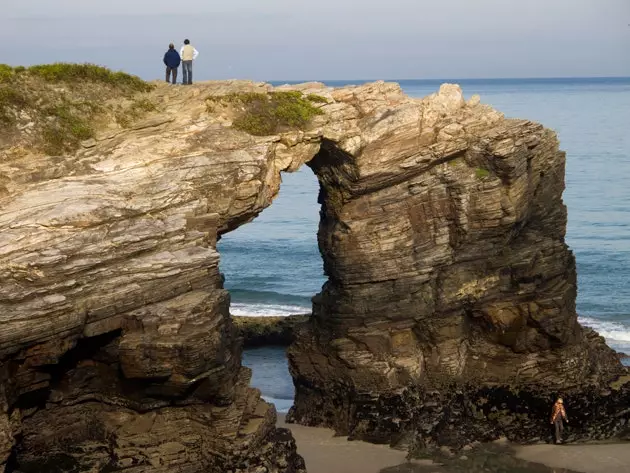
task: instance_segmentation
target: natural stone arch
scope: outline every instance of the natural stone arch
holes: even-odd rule
[[[500,409],[511,386],[513,401],[547,401],[540,383],[571,392],[584,417],[579,435],[617,433],[622,424],[601,424],[595,408],[627,418],[628,384],[603,395],[598,388],[623,373],[614,353],[592,332],[578,327],[574,308],[575,272],[573,259],[564,242],[566,211],[561,200],[564,160],[553,133],[528,121],[509,120],[475,100],[465,102],[458,86],[443,86],[439,93],[422,100],[408,99],[395,84],[378,83],[333,90],[314,83],[296,87],[328,99],[309,129],[256,138],[229,127],[231,118],[207,110],[204,96],[271,89],[269,85],[235,81],[195,85],[188,96],[162,85],[153,92],[159,111],[127,130],[107,129],[72,156],[50,157],[27,150],[0,161],[3,187],[0,210],[0,466],[15,451],[21,467],[48,460],[52,451],[81,467],[98,465],[152,472],[170,471],[171,464],[185,465],[191,471],[224,471],[246,460],[251,468],[302,468],[289,434],[274,427],[275,414],[248,385],[249,371],[240,367],[240,356],[219,271],[216,237],[255,218],[277,195],[281,174],[309,162],[322,182],[323,217],[319,239],[330,280],[316,301],[314,318],[290,352],[298,393],[293,418],[305,423],[327,424],[358,437],[388,442],[403,438],[458,445],[466,438],[524,432],[522,439],[540,435],[540,423],[533,417],[499,420],[489,408]],[[80,345],[105,337],[90,358],[78,358],[53,379],[48,370]],[[23,407],[24,397],[43,390],[47,404]],[[468,427],[475,412],[483,417],[484,433]],[[448,418],[462,420],[463,431],[449,432]],[[504,338],[496,329],[517,326]],[[77,443],[88,448],[81,452],[69,448]],[[317,416],[306,408],[318,405]],[[488,401],[479,409],[479,395]]]
[[[587,412],[596,386],[610,382],[623,372],[613,352],[589,329],[580,328],[575,310],[576,282],[574,257],[565,244],[566,212],[562,199],[565,154],[559,150],[555,134],[531,122],[490,118],[489,122],[470,114],[455,89],[444,88],[434,101],[423,102],[421,125],[392,111],[373,119],[371,126],[389,118],[398,119],[396,129],[354,147],[352,155],[324,134],[319,153],[308,163],[320,180],[321,219],[318,239],[328,281],[313,303],[313,318],[288,352],[297,392],[296,403],[288,418],[308,425],[326,425],[356,438],[392,442],[411,434],[417,444],[446,443],[460,446],[474,439],[489,440],[505,434],[514,439],[544,437],[548,403],[561,391],[572,397],[575,411]],[[445,109],[434,124],[432,108],[442,105],[466,124],[441,123]],[[614,434],[621,424],[605,433],[584,414],[583,436]],[[601,400],[607,406],[624,404],[628,392]],[[425,403],[440,407],[423,410]]]

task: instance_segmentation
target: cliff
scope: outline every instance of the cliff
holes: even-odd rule
[[[465,102],[458,86],[444,85],[438,93],[419,101],[405,96],[397,85],[383,82],[334,90],[315,83],[289,89],[242,81],[204,83],[184,88],[158,85],[151,90],[117,92],[109,86],[99,108],[83,109],[73,85],[59,77],[53,86],[37,84],[94,125],[86,132],[55,107],[55,115],[40,115],[37,106],[17,101],[6,108],[0,170],[0,462],[20,471],[237,472],[295,472],[304,470],[289,432],[275,428],[275,411],[249,385],[250,371],[240,365],[240,344],[229,314],[229,294],[223,289],[216,242],[221,235],[248,222],[270,205],[280,189],[281,173],[308,164],[320,180],[321,221],[318,239],[329,281],[314,301],[314,313],[289,351],[297,392],[292,418],[303,423],[329,425],[352,436],[413,447],[432,442],[456,445],[468,437],[489,438],[504,433],[527,440],[540,433],[538,416],[554,392],[572,393],[585,421],[575,435],[613,435],[626,426],[629,388],[621,381],[607,389],[624,371],[614,353],[596,334],[579,326],[575,311],[575,261],[564,241],[566,210],[561,200],[565,160],[554,133],[533,122],[507,119],[475,98]],[[65,135],[51,143],[45,131],[51,122]]]

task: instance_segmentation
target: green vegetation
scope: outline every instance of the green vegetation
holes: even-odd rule
[[[147,92],[151,90],[152,86],[136,76],[121,72],[114,72],[104,67],[92,64],[53,63],[55,64],[39,65],[33,66],[26,69],[28,73],[34,76],[39,77],[49,82],[70,82],[87,81],[109,85],[118,88],[125,88],[132,91],[141,92]]]
[[[9,82],[13,77],[15,73],[13,68],[12,67],[5,64],[0,64],[0,84],[2,83]]]
[[[206,99],[210,103],[219,103],[238,104],[247,105],[258,101],[265,100],[269,96],[265,93],[251,92],[243,92],[239,93],[232,93],[220,96],[211,96]]]
[[[128,128],[133,122],[149,112],[155,111],[157,108],[155,104],[150,100],[146,98],[140,98],[132,102],[130,106],[118,108],[115,112],[114,116],[117,123],[124,128]]]
[[[308,94],[306,98],[308,100],[314,103],[328,103],[328,100],[324,97],[320,96],[316,94]]]
[[[251,92],[208,97],[207,102],[208,111],[213,112],[217,104],[227,104],[239,109],[236,117],[233,122],[234,128],[244,131],[252,135],[265,136],[291,129],[304,129],[314,117],[324,113],[313,103],[318,103],[322,100],[327,101],[322,97],[309,95],[305,98],[300,91],[280,91],[268,93],[259,93]]]
[[[489,171],[483,168],[476,168],[475,171],[476,176],[478,179],[482,179],[488,177],[490,173],[489,172]]]
[[[15,118],[11,112],[12,109],[16,109],[26,107],[29,103],[28,97],[22,92],[13,88],[3,85],[0,80],[0,125],[5,124],[12,124],[15,122]]]
[[[630,383],[630,375],[625,375],[627,376],[622,376],[620,377],[615,381],[610,384],[610,387],[615,390],[618,390],[622,388],[625,384]]]
[[[65,151],[70,151],[78,146],[81,141],[94,137],[94,131],[87,120],[81,114],[76,105],[74,107],[70,104],[61,104],[47,109],[44,113],[50,120],[45,124],[42,131],[42,135],[44,139],[44,150],[50,154],[60,154]]]
[[[108,100],[123,97],[131,98],[138,94],[152,90],[153,86],[138,77],[121,72],[114,72],[104,67],[88,64],[55,63],[28,67],[0,64],[0,132],[13,132],[5,135],[27,139],[29,144],[40,148],[50,154],[58,154],[76,149],[82,141],[95,136],[95,128],[99,123],[117,118],[113,105],[106,105]],[[146,98],[135,98],[124,111],[128,123],[155,109],[155,105]],[[18,132],[17,123],[28,124],[31,131],[27,136]]]

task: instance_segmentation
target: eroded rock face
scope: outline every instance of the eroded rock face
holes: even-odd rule
[[[249,386],[250,370],[241,366],[241,347],[229,314],[229,294],[223,288],[216,245],[217,235],[250,219],[268,205],[277,192],[281,174],[273,155],[278,139],[257,140],[226,127],[205,111],[204,94],[267,86],[222,83],[191,88],[184,98],[166,88],[154,91],[162,111],[128,130],[105,130],[97,141],[75,155],[61,158],[30,155],[28,150],[4,150],[0,168],[5,194],[0,203],[0,464],[24,472],[64,471],[197,472],[302,472],[305,467],[289,432],[275,428],[276,411]]]
[[[565,243],[566,209],[562,201],[565,158],[554,133],[533,122],[506,119],[474,100],[466,105],[457,87],[445,85],[437,95],[412,105],[381,111],[374,109],[358,122],[367,129],[361,136],[365,140],[350,153],[331,141],[325,141],[319,154],[309,163],[322,182],[319,242],[329,280],[315,300],[312,321],[288,352],[298,395],[290,419],[312,425],[328,425],[355,438],[422,446],[434,443],[461,446],[472,440],[489,440],[504,434],[517,441],[546,437],[550,403],[559,392],[571,399],[569,406],[585,418],[574,431],[574,438],[589,438],[617,434],[626,427],[630,388],[612,392],[605,386],[625,371],[599,336],[579,326],[575,310],[576,278],[574,257]],[[593,408],[610,409],[605,421]]]
[[[580,328],[575,315],[575,263],[564,242],[566,212],[561,200],[565,160],[553,133],[532,122],[508,120],[476,99],[465,104],[458,86],[443,86],[440,93],[424,100],[409,99],[396,84],[378,83],[335,90],[314,83],[296,87],[328,98],[309,130],[255,138],[230,128],[230,113],[207,111],[205,96],[271,89],[266,84],[215,82],[182,89],[160,86],[153,93],[159,111],[129,129],[109,128],[72,157],[34,156],[29,150],[4,149],[0,165],[0,463],[21,471],[238,472],[298,472],[304,469],[289,433],[274,427],[275,412],[249,384],[249,370],[240,366],[240,344],[229,316],[229,296],[222,286],[216,237],[253,219],[278,195],[281,171],[293,171],[308,162],[321,182],[322,219],[318,236],[329,281],[314,302],[314,315],[289,352],[298,395],[292,417],[303,423],[330,425],[355,437],[417,444],[427,441],[456,444],[465,436],[488,437],[538,421],[521,415],[506,425],[504,390],[515,386],[530,394],[515,397],[526,408],[546,401],[544,389],[575,393],[588,416],[598,404],[617,416],[614,426],[591,421],[603,436],[616,431],[627,415],[618,410],[628,392],[623,382],[608,395],[588,387],[608,383],[624,371],[614,353],[597,336]],[[446,436],[454,419],[465,432]],[[475,415],[484,417],[478,430],[470,429]]]

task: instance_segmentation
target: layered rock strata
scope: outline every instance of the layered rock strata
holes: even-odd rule
[[[255,316],[234,316],[233,321],[239,335],[243,340],[243,348],[251,348],[265,346],[288,346],[295,341],[296,333],[300,327],[307,323],[310,315],[306,314],[302,315],[278,316],[267,316],[263,317]]]
[[[578,326],[575,312],[575,263],[564,241],[566,211],[561,199],[565,161],[553,132],[529,121],[510,120],[475,99],[465,103],[458,86],[443,86],[439,93],[420,101],[406,97],[396,84],[378,83],[334,90],[315,83],[295,87],[327,99],[308,130],[255,138],[230,127],[236,110],[206,108],[205,97],[272,90],[269,85],[244,82],[215,82],[182,89],[160,86],[151,94],[158,111],[127,129],[111,125],[76,153],[61,157],[42,156],[18,146],[3,149],[0,169],[0,462],[8,471],[251,472],[298,472],[304,467],[288,432],[274,427],[275,411],[249,385],[249,370],[240,366],[240,345],[229,315],[229,295],[223,288],[216,238],[256,217],[278,194],[282,171],[294,171],[307,162],[319,177],[322,208],[319,241],[329,281],[315,300],[313,316],[289,352],[297,393],[294,421],[332,426],[355,437],[413,445],[429,442],[456,444],[471,436],[482,438],[521,431],[524,441],[533,437],[550,392],[570,392],[588,422],[575,433],[586,435],[590,426],[604,437],[620,430],[627,421],[628,385],[618,379],[615,388],[603,388],[624,373],[618,359],[597,335]]]
[[[288,419],[311,425],[328,425],[352,437],[419,448],[437,444],[461,446],[473,440],[490,440],[503,435],[520,441],[548,438],[549,407],[556,395],[564,394],[575,417],[572,439],[605,438],[628,429],[630,390],[628,383],[611,390],[610,384],[626,371],[598,334],[579,325],[575,309],[576,289],[575,258],[565,243],[566,211],[563,201],[565,154],[559,150],[555,133],[529,121],[508,120],[473,100],[466,105],[456,87],[443,86],[439,94],[412,105],[367,114],[359,120],[367,130],[353,150],[325,139],[319,153],[309,164],[320,178],[322,211],[318,238],[328,281],[314,300],[312,318],[288,353],[298,396]]]
[[[303,472],[305,467],[289,431],[275,428],[276,410],[261,399],[259,391],[249,387],[250,370],[241,366],[241,344],[229,314],[229,294],[224,290],[216,247],[217,235],[250,219],[268,205],[279,189],[280,170],[272,152],[278,140],[258,140],[234,130],[206,112],[205,97],[214,93],[267,89],[250,83],[222,84],[193,87],[185,94],[158,87],[151,96],[160,111],[126,130],[112,125],[76,154],[59,157],[42,156],[18,146],[3,150],[0,171],[0,462],[8,471],[35,472],[108,471],[151,472]]]

